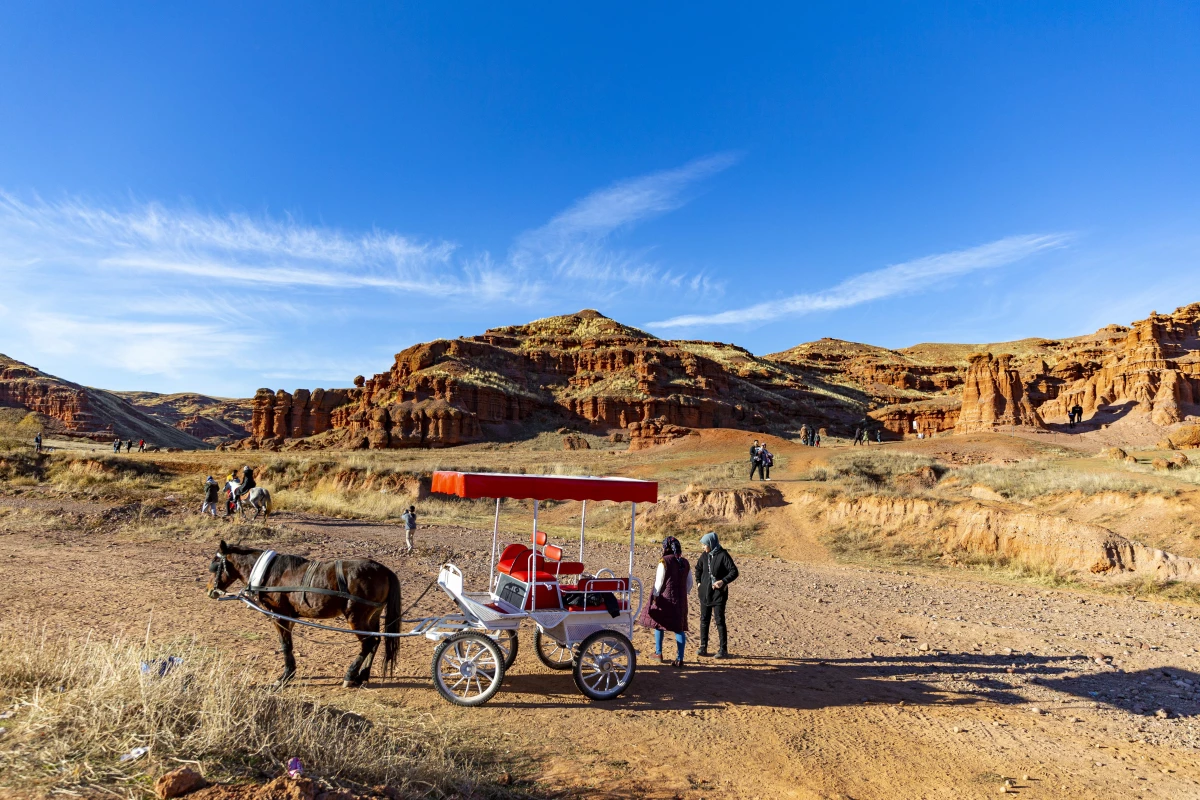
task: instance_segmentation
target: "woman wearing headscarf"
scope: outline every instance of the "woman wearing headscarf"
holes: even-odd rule
[[[700,538],[705,552],[698,560],[696,570],[698,589],[701,606],[701,624],[699,656],[709,657],[707,646],[710,620],[715,619],[719,642],[716,658],[728,658],[725,611],[728,594],[728,585],[738,577],[738,569],[732,557],[720,544],[716,532],[709,532]]]
[[[671,665],[682,668],[686,641],[688,611],[688,596],[694,584],[690,564],[682,555],[681,545],[675,537],[667,536],[663,542],[663,555],[658,565],[650,602],[645,605],[639,622],[644,626],[654,630],[656,655],[661,660],[666,660],[663,656],[664,631],[675,633],[677,656]]]

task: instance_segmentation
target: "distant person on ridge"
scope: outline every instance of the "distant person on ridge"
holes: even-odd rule
[[[217,516],[216,509],[220,488],[212,476],[208,476],[204,486],[205,495],[201,510],[202,516],[207,510],[214,518]]]
[[[415,531],[417,527],[417,515],[415,510],[415,506],[410,505],[406,512],[401,515],[401,519],[404,523],[405,527],[406,545],[406,552],[411,555],[414,550],[414,541]]]
[[[35,436],[34,443],[35,449],[35,453],[40,454],[42,451],[42,437],[39,431]]]

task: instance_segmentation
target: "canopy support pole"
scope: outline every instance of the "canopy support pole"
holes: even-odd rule
[[[532,552],[529,559],[528,566],[529,590],[532,594],[531,601],[531,610],[536,610],[537,579],[536,578],[537,554],[537,538],[538,522],[539,500],[534,499],[533,529],[531,536]]]
[[[630,540],[629,573],[630,585],[632,585],[633,574],[634,570],[634,557],[635,535],[636,511],[636,503],[632,503],[631,517]]]
[[[496,498],[496,505],[491,556],[491,560],[489,570],[489,591],[493,589],[495,584],[495,565],[497,552],[498,532],[498,525],[501,501],[501,498]]]
[[[579,548],[579,560],[582,564],[584,560],[584,534],[586,523],[586,512],[587,502],[585,499],[582,503],[582,513]]]

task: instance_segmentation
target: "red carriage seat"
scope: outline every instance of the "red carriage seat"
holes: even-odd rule
[[[580,562],[564,562],[559,560],[562,553],[561,548],[552,545],[545,548],[545,554],[534,554],[530,547],[520,544],[510,544],[503,550],[497,566],[498,572],[527,583],[531,580],[530,571],[531,565],[534,571],[533,580],[551,582],[561,575],[578,575],[584,572],[584,565]]]

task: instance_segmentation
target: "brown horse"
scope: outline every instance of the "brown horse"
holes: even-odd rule
[[[344,614],[353,630],[379,632],[382,615],[384,632],[399,633],[401,624],[401,591],[398,576],[385,566],[369,559],[350,559],[335,561],[311,561],[300,556],[277,554],[259,584],[265,591],[252,591],[255,600],[264,608],[280,615],[293,618],[326,619]],[[218,597],[237,580],[249,585],[253,566],[264,551],[228,545],[223,539],[208,569],[213,574],[207,587],[210,597]],[[347,669],[343,685],[348,688],[357,687],[368,681],[380,636],[359,635],[360,653]],[[286,666],[277,684],[283,686],[294,677],[296,670],[292,636],[293,622],[274,620]],[[398,649],[398,638],[385,637],[384,673],[392,673]],[[270,591],[272,586],[283,590]]]

